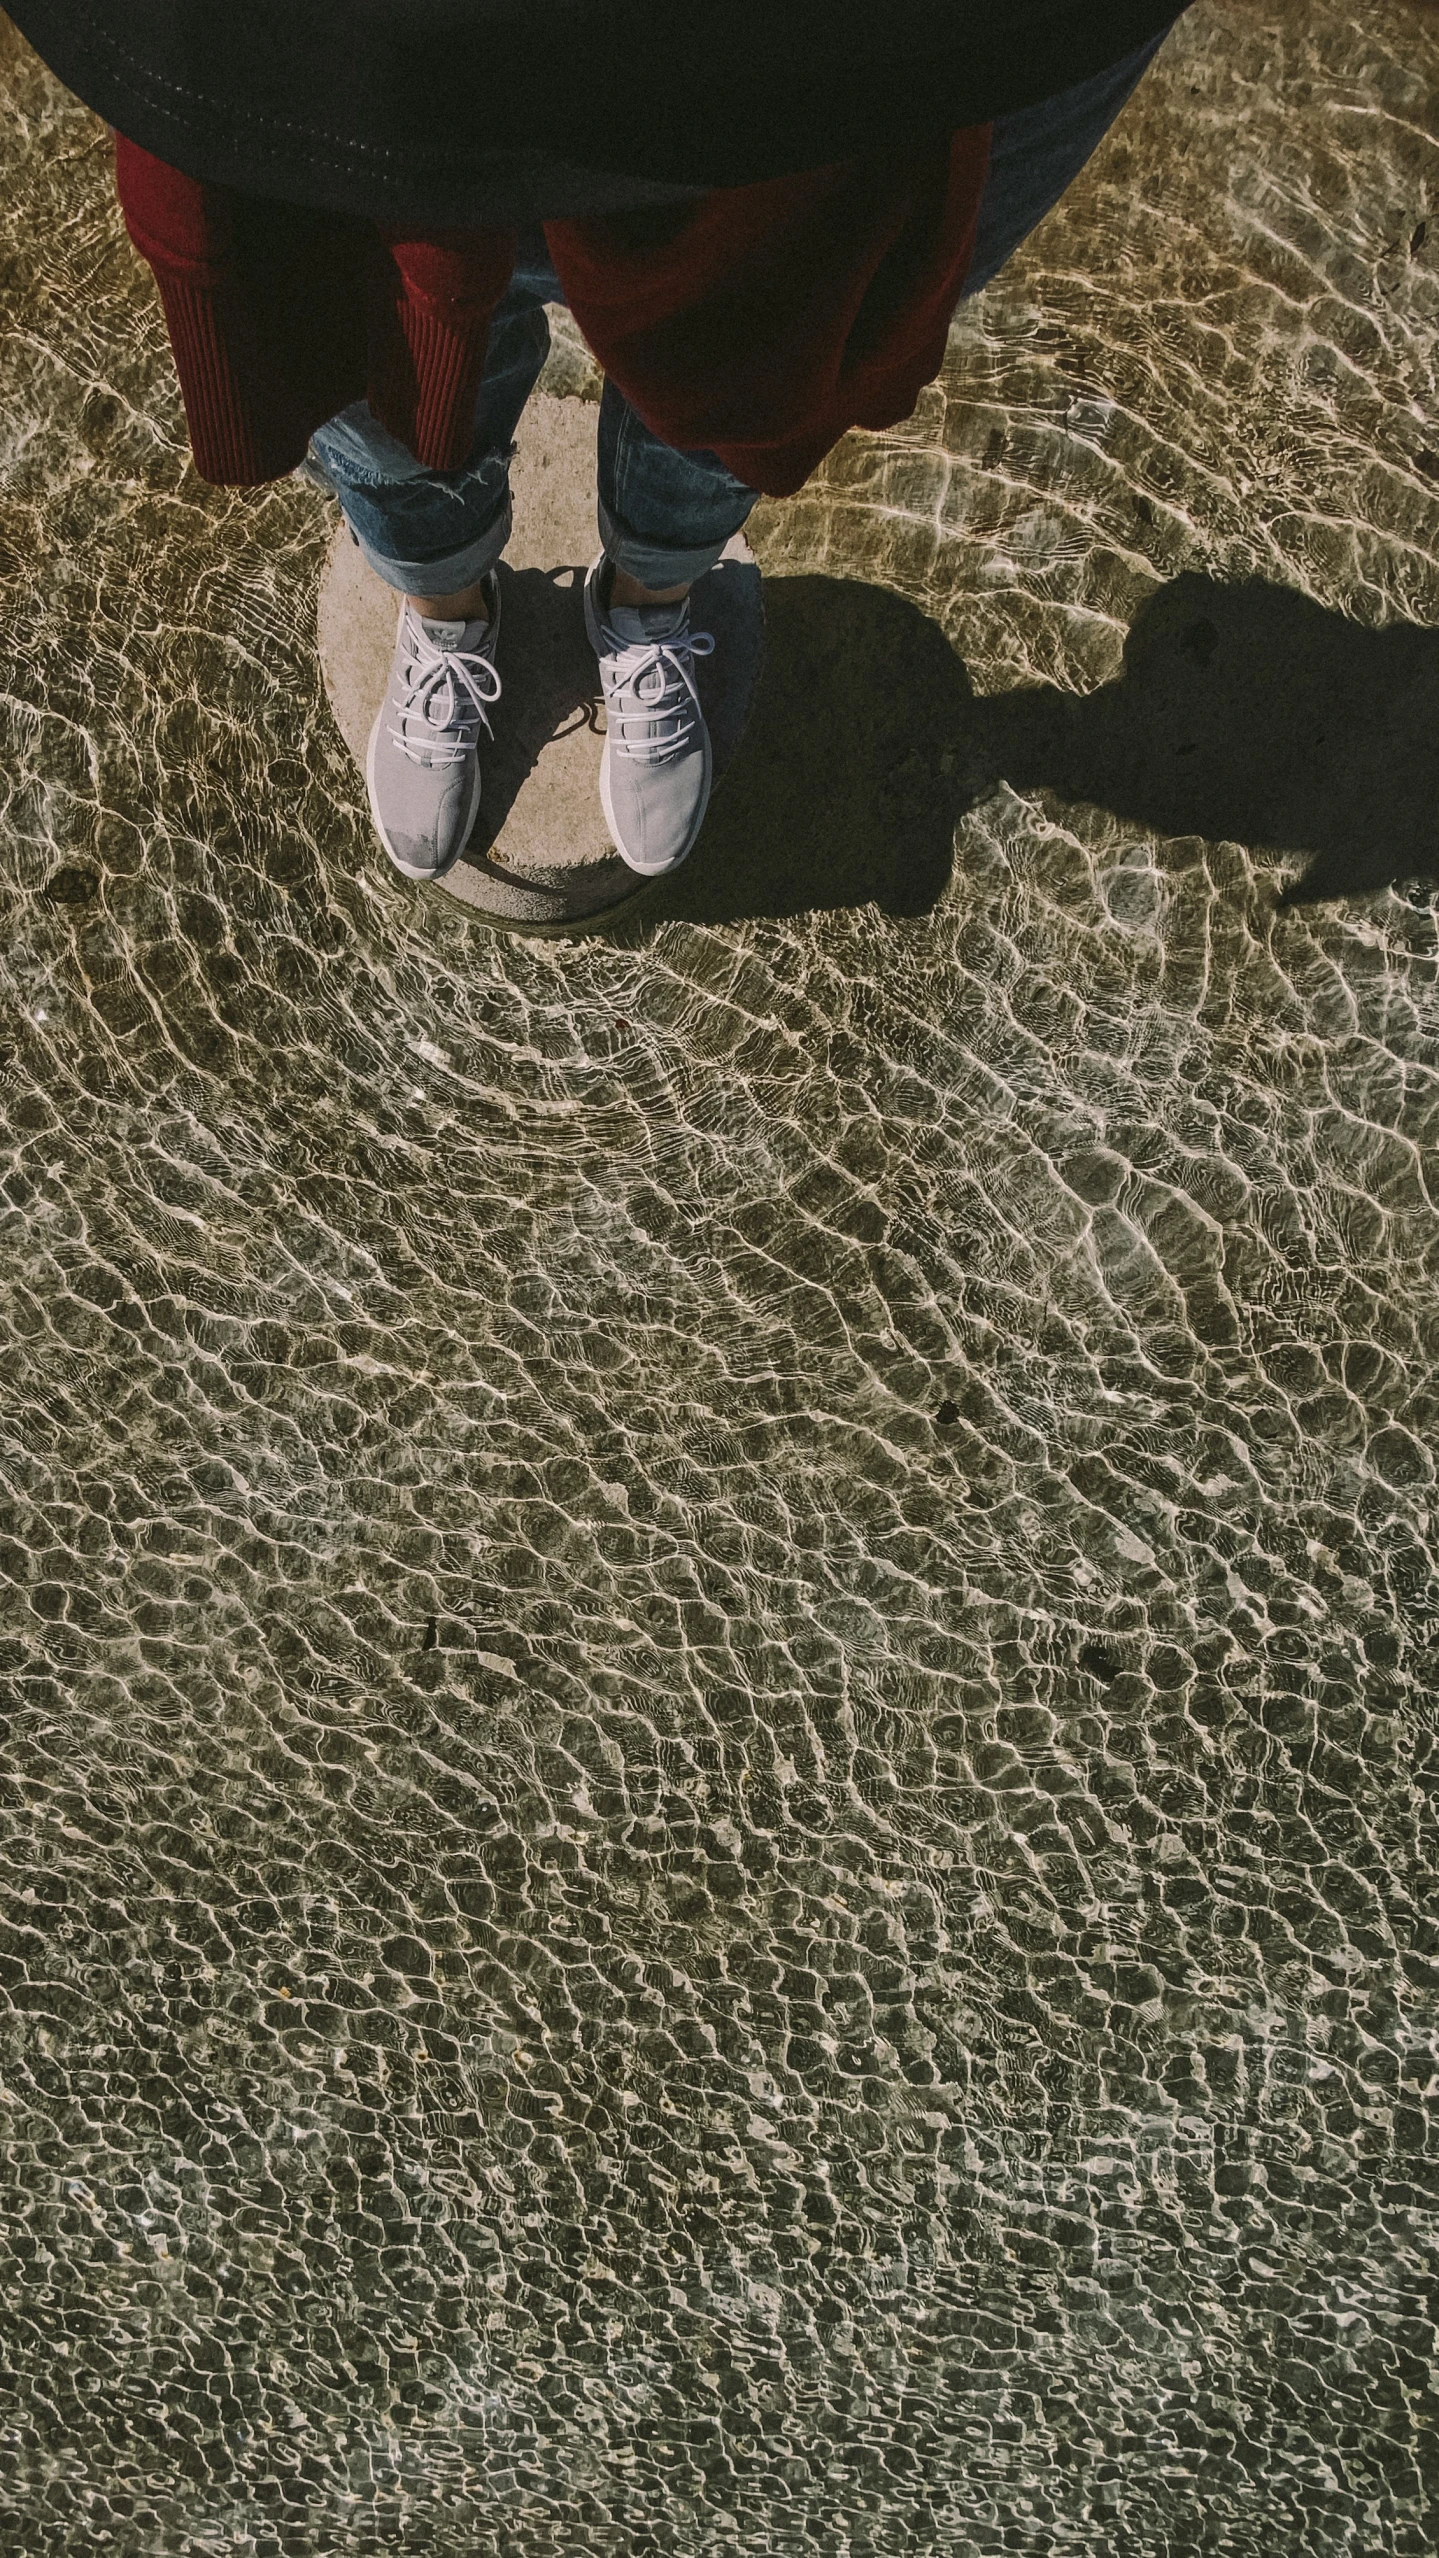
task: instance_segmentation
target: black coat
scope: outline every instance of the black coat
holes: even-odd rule
[[[1124,55],[1178,14],[1178,0],[728,0],[6,0],[12,19],[60,79],[117,130],[188,174],[288,202],[430,225],[484,219],[505,154],[540,152],[583,167],[680,185],[739,186],[969,125],[1056,93]]]

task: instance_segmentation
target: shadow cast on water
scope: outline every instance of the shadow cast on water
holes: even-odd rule
[[[1372,631],[1290,589],[1255,581],[1231,586],[1186,573],[1148,599],[1130,628],[1120,678],[1087,697],[1040,689],[997,698],[984,705],[984,754],[1015,789],[1046,785],[1066,799],[1093,803],[1169,838],[1224,839],[1266,852],[1306,856],[1308,867],[1279,900],[1284,906],[1375,892],[1401,879],[1439,875],[1439,631],[1403,625]]]
[[[1149,598],[1131,626],[1118,679],[1085,696],[1042,687],[981,699],[938,625],[886,588],[815,575],[766,580],[766,656],[749,728],[693,856],[629,928],[645,934],[666,917],[713,923],[872,902],[893,916],[928,912],[950,879],[957,822],[999,783],[1101,808],[1168,839],[1226,840],[1307,863],[1279,905],[1372,894],[1402,879],[1439,877],[1439,631],[1407,626],[1371,631],[1293,591],[1256,581],[1230,586],[1187,572]]]

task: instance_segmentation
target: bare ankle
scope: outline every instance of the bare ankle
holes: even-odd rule
[[[474,622],[487,622],[489,617],[486,593],[487,581],[483,580],[473,585],[446,595],[422,597],[409,594],[406,599],[416,613],[423,619]]]
[[[617,566],[612,569],[612,580],[608,597],[608,605],[640,610],[650,606],[678,603],[690,593],[690,584],[686,583],[659,590],[647,589]]]

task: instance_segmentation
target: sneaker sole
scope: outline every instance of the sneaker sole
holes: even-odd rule
[[[713,775],[712,743],[706,723],[704,733],[704,789],[694,826],[682,850],[663,866],[645,868],[631,859],[624,847],[614,815],[610,790],[610,741],[607,734],[601,761],[599,788],[602,810],[619,856],[640,880],[657,880],[668,876],[688,858],[701,832],[712,791]],[[602,552],[589,570],[583,593],[584,618],[587,638],[598,660],[600,653],[601,630],[593,592],[606,555]]]
[[[397,855],[389,838],[379,812],[374,773],[375,754],[382,732],[388,700],[388,678],[386,695],[372,727],[367,747],[365,772],[371,813],[376,832],[394,867],[406,878],[423,884],[441,879],[462,858],[473,830],[481,799],[482,781],[477,752],[475,774],[470,805],[457,850],[447,861],[434,868],[419,869],[405,862]],[[495,580],[491,600],[491,621],[498,645],[499,605],[498,585]]]

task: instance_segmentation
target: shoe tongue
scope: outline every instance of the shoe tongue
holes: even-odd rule
[[[687,598],[675,603],[638,608],[611,607],[606,618],[618,636],[632,644],[673,638],[679,634],[687,615]]]
[[[441,648],[454,649],[459,647],[469,626],[464,621],[440,620],[417,616],[420,627],[433,644]]]

